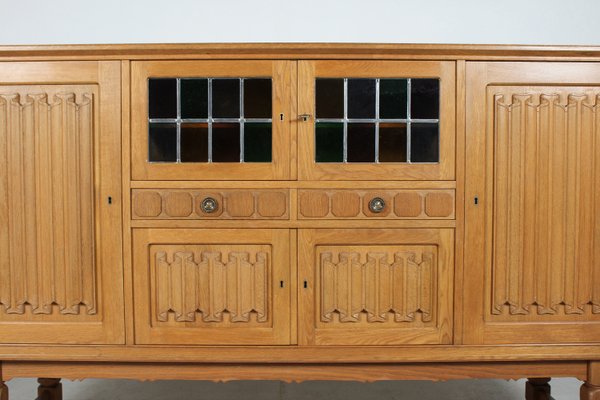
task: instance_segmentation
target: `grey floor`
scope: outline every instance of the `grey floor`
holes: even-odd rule
[[[63,385],[64,391],[64,400],[190,400],[316,400],[433,400],[520,400],[524,399],[524,381],[478,380],[439,382],[412,381],[364,383],[346,382],[306,382],[299,384],[288,384],[272,381],[215,383],[207,382],[179,381],[144,382],[122,380],[103,380],[91,379],[80,382],[65,381]],[[553,379],[552,396],[557,400],[577,400],[581,383],[575,379]],[[10,400],[34,400],[37,386],[35,379],[16,379],[9,382]]]

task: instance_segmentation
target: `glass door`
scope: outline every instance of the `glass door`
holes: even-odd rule
[[[299,142],[300,178],[306,180],[336,179],[353,180],[454,180],[454,150],[455,136],[454,119],[455,75],[453,62],[347,61],[300,61],[299,66]]]
[[[291,121],[295,120],[294,98],[295,92],[296,62],[283,61],[158,61],[158,62],[132,62],[132,179],[137,180],[187,180],[248,179],[255,180],[288,179],[293,169],[290,165]]]

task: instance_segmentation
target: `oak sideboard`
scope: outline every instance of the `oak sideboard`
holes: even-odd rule
[[[174,44],[140,45],[0,46],[0,400],[8,400],[6,381],[18,377],[39,377],[39,399],[61,400],[61,379],[97,378],[227,380],[439,380],[477,378],[527,379],[526,400],[550,400],[550,377],[575,377],[583,381],[581,400],[600,400],[600,47],[550,46],[339,44]]]

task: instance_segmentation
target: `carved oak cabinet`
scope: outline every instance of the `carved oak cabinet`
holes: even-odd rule
[[[39,399],[61,399],[60,378],[345,380],[527,378],[526,399],[550,399],[549,377],[573,376],[583,380],[582,400],[600,400],[600,48],[522,46],[259,44],[0,47],[0,400],[8,400],[6,381],[16,377],[40,377]]]

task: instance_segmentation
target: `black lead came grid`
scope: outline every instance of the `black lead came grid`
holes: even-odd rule
[[[149,162],[202,162],[206,163],[219,162],[272,162],[272,84],[270,78],[149,78],[148,82],[149,118],[149,139],[148,158]]]
[[[378,163],[387,162],[416,163],[439,163],[439,79],[409,78],[405,79],[325,78],[316,78],[315,162],[343,163],[362,162]]]

